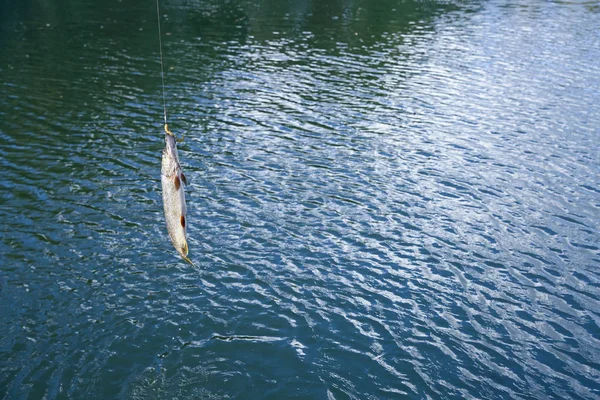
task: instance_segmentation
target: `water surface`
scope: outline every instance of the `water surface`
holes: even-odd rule
[[[161,2],[169,124],[177,134],[186,134],[179,153],[188,179],[188,230],[195,269],[178,258],[166,235],[160,193],[160,170],[162,110],[155,4],[151,1],[2,1],[0,6],[0,399],[199,399],[360,399],[431,398],[600,399],[600,63],[600,5],[596,2],[479,1],[475,2],[391,1],[167,1]]]

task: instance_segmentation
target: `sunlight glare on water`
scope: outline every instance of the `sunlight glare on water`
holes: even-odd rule
[[[600,399],[600,223],[600,30],[600,7],[597,2],[477,1],[281,2],[161,1],[167,104],[171,129],[186,136],[178,152],[190,184],[187,188],[189,251],[198,269],[178,259],[168,239],[162,212],[160,178],[162,106],[155,3],[34,0],[29,3],[0,2],[0,220],[0,398],[347,399],[428,398]]]

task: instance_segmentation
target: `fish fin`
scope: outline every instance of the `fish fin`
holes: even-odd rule
[[[182,247],[181,252],[181,253],[183,256],[187,256],[187,255],[189,251],[187,243],[187,240]]]
[[[182,171],[181,174],[181,179],[187,187],[188,183],[187,179],[183,172]]]
[[[174,178],[175,189],[178,190],[179,190],[179,189],[181,185],[180,178],[176,175]]]

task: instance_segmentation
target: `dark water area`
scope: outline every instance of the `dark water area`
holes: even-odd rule
[[[600,399],[600,3],[596,1],[327,1],[164,0],[161,6],[167,104],[170,128],[186,137],[180,148],[181,163],[190,183],[187,190],[190,255],[196,268],[179,259],[167,236],[161,202],[160,161],[163,139],[159,55],[155,2],[127,0],[0,0],[0,399]]]

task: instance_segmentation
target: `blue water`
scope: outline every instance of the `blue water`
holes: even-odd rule
[[[600,5],[597,1],[479,1],[475,2],[302,0],[290,2],[167,0],[161,3],[169,123],[176,135],[185,134],[179,155],[188,180],[188,233],[193,267],[179,259],[166,234],[160,191],[162,109],[155,6],[154,2],[76,0],[16,2],[1,0],[0,13],[0,399],[600,399]]]

